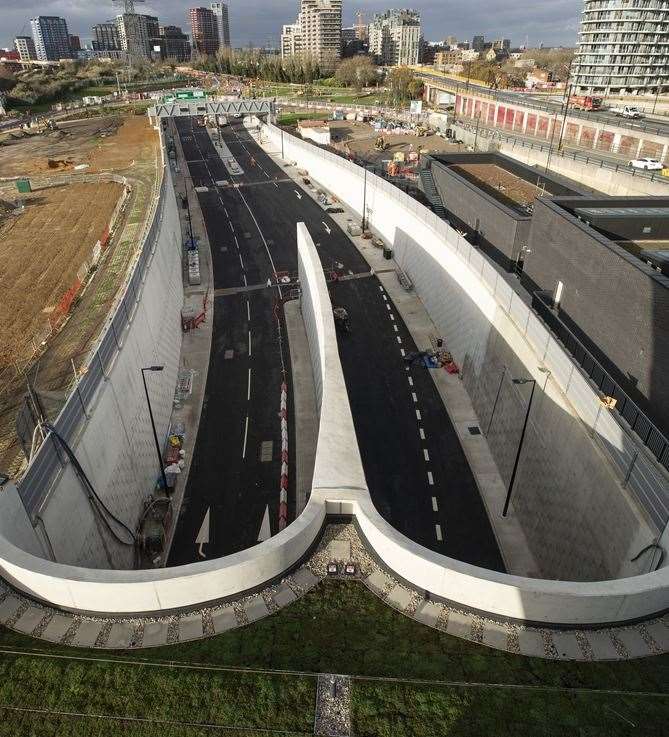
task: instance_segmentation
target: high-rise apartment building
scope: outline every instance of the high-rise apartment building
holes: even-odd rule
[[[585,0],[582,14],[579,47],[572,66],[571,80],[577,91],[589,93],[661,92],[669,90],[669,3],[665,0]]]
[[[93,34],[92,46],[94,51],[120,51],[122,49],[118,25],[112,22],[107,22],[94,25],[91,30]]]
[[[76,57],[76,53],[82,49],[80,37],[78,35],[70,34],[69,37],[69,43],[70,49],[73,53]]]
[[[230,38],[229,15],[228,4],[224,2],[213,2],[210,7],[216,19],[218,30],[219,43],[220,47],[230,47]]]
[[[216,16],[210,8],[199,7],[197,8],[191,8],[189,12],[192,31],[192,42],[194,51],[200,55],[215,55],[221,45],[219,38],[219,28]]]
[[[126,52],[131,59],[142,58],[151,58],[152,52],[151,39],[159,36],[159,23],[157,17],[140,14],[126,13],[116,17],[118,32],[122,50]]]
[[[70,47],[68,28],[65,19],[55,16],[39,16],[30,20],[32,32],[37,59],[41,61],[57,61],[61,59],[72,58],[73,54]]]
[[[303,53],[304,49],[301,29],[301,25],[298,18],[298,22],[291,24],[287,24],[282,27],[281,42],[281,54],[282,58],[299,55]]]
[[[392,9],[376,15],[369,27],[369,52],[375,56],[378,63],[386,66],[401,65],[413,65],[419,63],[421,43],[420,13],[410,9]]]
[[[20,61],[24,62],[36,60],[37,58],[35,45],[32,37],[28,36],[19,36],[15,38],[14,43],[15,48],[19,56]]]
[[[301,0],[301,7],[297,22],[283,27],[282,36],[282,55],[287,56],[299,53],[308,55],[315,60],[323,71],[332,71],[341,57],[342,0]]]
[[[153,58],[164,60],[169,59],[180,62],[189,61],[191,57],[191,45],[188,37],[179,26],[166,25],[159,28],[159,37],[151,39]]]

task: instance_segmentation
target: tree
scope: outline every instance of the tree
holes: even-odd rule
[[[388,77],[388,83],[393,101],[397,105],[405,104],[413,99],[417,99],[422,96],[423,90],[423,84],[420,80],[416,78],[414,73],[409,67],[394,67]]]
[[[335,76],[342,86],[352,86],[359,92],[365,87],[377,80],[377,68],[370,57],[366,56],[356,56],[342,61],[338,66],[335,72]]]

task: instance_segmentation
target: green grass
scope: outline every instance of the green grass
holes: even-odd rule
[[[178,723],[204,723],[237,727],[261,728],[271,726],[276,729],[304,732],[312,729],[316,682],[314,678],[305,677],[215,672],[199,669],[177,669],[127,663],[74,661],[65,659],[49,659],[23,656],[3,656],[0,660],[0,704],[73,714],[102,715]],[[107,720],[69,716],[67,722],[77,722],[80,730],[76,734],[109,734]],[[5,710],[5,724],[20,722],[25,716],[20,712]],[[0,729],[0,735],[21,733]],[[137,724],[138,734],[148,727]],[[39,720],[37,716],[27,718]]]
[[[297,721],[284,721],[285,728],[298,730],[313,717],[313,680],[308,677],[249,674],[236,675],[218,671],[198,670],[198,666],[295,671],[302,673],[341,673],[373,679],[354,682],[353,699],[356,735],[477,735],[535,737],[540,735],[589,737],[626,735],[631,722],[650,726],[628,734],[660,735],[650,729],[669,717],[669,655],[610,663],[565,662],[523,657],[483,647],[422,625],[395,612],[356,582],[325,581],[309,594],[273,616],[213,638],[154,649],[111,653],[52,646],[7,630],[0,630],[0,649],[19,651],[19,657],[0,653],[0,704],[40,704],[71,711],[82,708],[132,715],[137,705],[136,689],[148,695],[142,706],[154,718],[174,717],[185,722],[193,716],[238,724],[258,713],[258,721],[247,722],[253,727],[274,720],[273,709],[280,702],[290,703]],[[121,662],[108,667],[94,662],[37,660],[34,651],[86,658],[112,658]],[[196,666],[196,670],[158,668],[150,663]],[[381,678],[430,681],[425,684],[373,680]],[[119,693],[117,702],[99,694],[106,683],[106,691]],[[585,693],[584,689],[621,691],[615,694]],[[166,703],[154,693],[173,694]],[[220,701],[232,704],[227,712]],[[154,733],[129,731],[125,735]],[[110,729],[99,734],[117,734]]]
[[[354,734],[358,737],[434,737],[441,734],[456,737],[480,737],[484,735],[494,737],[620,737],[631,735],[658,737],[665,735],[666,721],[669,710],[669,696],[621,695],[490,688],[441,687],[357,682],[352,690],[352,720]]]
[[[288,126],[297,124],[298,121],[303,120],[326,119],[330,117],[330,114],[327,110],[322,112],[307,112],[303,113],[299,112],[295,113],[289,113],[283,114],[278,117],[278,124]]]

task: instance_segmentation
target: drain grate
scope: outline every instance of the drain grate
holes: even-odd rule
[[[234,356],[234,351],[233,349],[229,349],[224,351],[224,358],[225,360],[229,360],[233,358]]]
[[[469,433],[474,436],[481,435],[481,431],[479,427],[477,426],[469,426],[468,429]]]
[[[271,462],[273,455],[273,441],[264,441],[261,443],[260,460],[262,462]]]

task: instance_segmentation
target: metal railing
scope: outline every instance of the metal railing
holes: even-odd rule
[[[548,113],[552,115],[556,113],[560,114],[564,112],[563,103],[557,102],[552,104],[542,103],[532,98],[524,99],[519,97],[522,93],[512,93],[486,88],[471,82],[468,84],[459,80],[452,80],[425,72],[416,72],[417,76],[453,88],[455,94],[469,94],[488,98],[497,102],[503,102]],[[606,118],[593,117],[591,113],[571,109],[567,112],[569,117],[587,120],[594,124],[599,123],[606,124],[625,129],[647,134],[669,137],[669,130],[667,126],[652,125],[651,123],[629,122],[624,119],[610,116]],[[601,113],[608,113],[606,109]]]
[[[624,173],[634,177],[638,177],[665,184],[669,184],[669,178],[657,172],[643,170],[631,167],[623,162],[618,163],[590,154],[581,153],[574,151],[558,150],[550,145],[528,140],[507,132],[502,133],[500,129],[493,129],[480,126],[478,132],[478,138],[503,141],[512,143],[514,148],[518,145],[522,147],[543,152],[551,152],[551,156],[569,160],[579,161],[589,164],[595,164],[602,168]],[[470,132],[474,132],[476,128],[474,124],[457,121],[454,125]]]
[[[533,293],[532,306],[550,329],[559,339],[568,352],[581,367],[590,379],[603,394],[616,400],[615,409],[625,420],[631,429],[651,452],[656,459],[665,469],[669,470],[669,440],[629,396],[602,365],[575,335],[552,309],[552,299],[550,294],[538,291]]]

